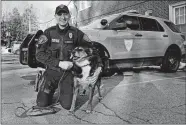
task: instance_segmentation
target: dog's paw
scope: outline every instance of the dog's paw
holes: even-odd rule
[[[80,96],[86,96],[86,90],[84,88],[83,92],[80,93]]]
[[[100,101],[104,98],[101,96],[99,96],[98,99]]]
[[[87,109],[86,112],[86,113],[90,114],[88,113],[92,113],[92,111]]]
[[[87,105],[86,112],[87,113],[91,113],[92,111],[92,106],[91,105]]]
[[[70,110],[69,109],[68,115],[75,115],[75,112]]]

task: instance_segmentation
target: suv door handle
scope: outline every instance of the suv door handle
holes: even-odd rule
[[[143,35],[138,33],[136,34],[135,35],[135,36],[140,37]]]
[[[169,36],[164,34],[163,37],[167,37]]]

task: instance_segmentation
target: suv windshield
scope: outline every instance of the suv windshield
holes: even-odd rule
[[[176,25],[171,22],[165,21],[164,22],[172,31],[177,33],[181,33],[179,29],[178,30],[178,26],[177,28]]]

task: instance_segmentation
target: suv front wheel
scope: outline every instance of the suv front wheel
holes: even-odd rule
[[[161,65],[161,70],[164,72],[176,72],[178,70],[181,58],[179,51],[176,49],[169,49],[166,53],[163,59],[162,66]]]
[[[106,57],[104,58],[102,58],[103,63],[103,67],[105,68],[103,68],[102,77],[109,77],[113,75],[115,73],[114,70],[113,70],[107,67],[110,67],[109,59]]]

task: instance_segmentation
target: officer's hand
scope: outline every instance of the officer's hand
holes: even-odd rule
[[[64,70],[68,70],[72,68],[73,64],[72,62],[68,61],[60,61],[59,63],[59,67],[63,69]]]

